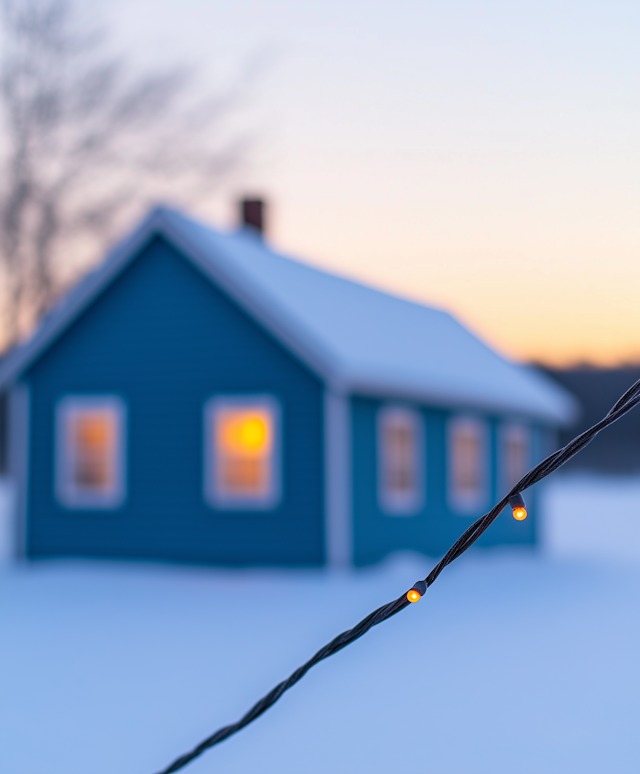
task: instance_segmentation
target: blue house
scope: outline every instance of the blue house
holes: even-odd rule
[[[8,355],[0,365],[0,390],[8,391],[10,403],[10,466],[18,490],[17,550],[26,557],[116,557],[230,565],[337,566],[369,564],[400,548],[441,555],[468,525],[491,506],[544,453],[549,431],[572,418],[575,406],[570,396],[534,370],[505,361],[446,313],[400,299],[316,269],[273,252],[255,229],[223,234],[168,208],[158,208],[62,301],[27,342]],[[483,545],[536,543],[536,493],[529,500],[530,519],[518,523],[506,512],[481,539]]]

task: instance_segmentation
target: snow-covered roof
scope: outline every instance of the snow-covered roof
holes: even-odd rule
[[[160,207],[153,210],[131,236],[118,246],[98,269],[87,276],[41,324],[32,338],[5,358],[0,367],[0,386],[11,382],[45,349],[136,255],[141,247],[155,234],[161,234],[332,387],[352,393],[397,396],[443,406],[490,410],[535,418],[552,423],[569,422],[577,412],[574,398],[535,369],[512,363],[498,355],[446,312],[402,299],[331,274],[276,253],[261,238],[245,230],[233,233],[221,233],[172,209]]]

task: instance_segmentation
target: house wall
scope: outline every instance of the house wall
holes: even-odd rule
[[[31,395],[31,443],[26,548],[28,556],[130,557],[226,564],[318,565],[324,561],[323,503],[323,392],[321,382],[162,239],[155,239],[37,362],[25,376]],[[273,511],[215,511],[203,498],[203,405],[213,394],[268,393],[279,399],[282,415],[282,501]],[[96,394],[115,393],[124,400],[127,410],[127,491],[125,504],[114,510],[67,510],[54,497],[54,412],[57,401],[68,393]]]
[[[397,550],[416,550],[431,556],[442,556],[463,532],[470,525],[504,495],[499,486],[498,433],[502,418],[494,416],[484,416],[489,426],[489,448],[490,464],[487,506],[474,513],[462,516],[452,511],[447,501],[447,423],[454,414],[450,411],[432,408],[413,406],[423,416],[425,431],[425,457],[424,461],[425,491],[424,505],[418,513],[408,516],[386,514],[380,508],[377,491],[377,461],[376,414],[385,401],[355,396],[351,401],[353,486],[352,497],[354,528],[354,561],[356,565],[364,565],[378,561],[386,555]],[[525,494],[529,515],[525,521],[516,522],[507,508],[479,540],[477,545],[488,546],[504,544],[534,544],[536,540],[536,493],[530,490]],[[542,456],[540,429],[532,427],[532,464]]]

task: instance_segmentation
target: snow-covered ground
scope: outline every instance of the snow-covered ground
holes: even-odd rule
[[[544,513],[542,542],[548,554],[565,557],[591,557],[599,559],[623,560],[627,559],[640,561],[640,477],[619,476],[600,476],[583,474],[562,477],[557,476],[549,480],[544,490]]]
[[[640,479],[554,478],[545,495],[544,551],[471,551],[448,569],[422,600],[316,668],[253,725],[191,765],[186,771],[234,774],[425,774],[638,774],[640,764]],[[395,557],[382,566],[355,573],[231,571],[117,563],[48,562],[0,568],[0,773],[5,774],[152,774],[224,723],[237,719],[250,705],[333,636],[425,575],[431,563],[412,555]]]

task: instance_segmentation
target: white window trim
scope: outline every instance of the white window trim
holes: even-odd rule
[[[377,476],[378,504],[381,510],[388,515],[397,516],[409,516],[416,515],[424,508],[425,498],[425,441],[424,418],[419,411],[400,405],[385,405],[378,410],[376,420]],[[414,435],[416,456],[415,462],[415,487],[412,492],[405,494],[394,492],[385,487],[385,454],[383,446],[384,430],[386,423],[399,416],[412,427]]]
[[[280,403],[273,395],[263,394],[215,395],[205,403],[203,415],[203,494],[205,502],[214,509],[221,510],[266,511],[275,509],[280,503],[282,498],[282,454],[281,429],[282,415]],[[271,476],[271,487],[263,496],[249,496],[231,494],[219,490],[213,474],[215,462],[215,447],[211,430],[217,412],[223,408],[264,408],[272,413],[273,421],[273,430]]]
[[[523,475],[532,467],[533,453],[531,428],[528,424],[514,420],[509,420],[500,425],[498,437],[499,437],[499,482],[500,490],[499,495],[504,495],[511,489],[516,482],[509,483],[507,476],[508,465],[507,460],[507,443],[510,434],[516,432],[522,435],[525,441],[527,452],[527,458]]]
[[[119,396],[111,394],[103,395],[85,395],[75,394],[65,396],[56,404],[55,439],[55,483],[56,497],[59,503],[67,508],[89,510],[109,510],[119,508],[126,499],[127,412],[125,403]],[[110,411],[116,419],[117,430],[115,477],[114,485],[109,493],[88,492],[77,488],[71,481],[71,459],[70,440],[68,436],[68,418],[77,410],[96,409]]]
[[[458,415],[449,419],[447,429],[447,489],[449,506],[452,511],[463,516],[478,514],[488,503],[489,498],[490,464],[490,441],[488,423],[484,420],[474,416],[464,415]],[[472,428],[479,434],[481,451],[480,460],[480,467],[481,486],[477,493],[462,492],[456,489],[454,479],[454,445],[453,440],[455,432],[461,428]]]

